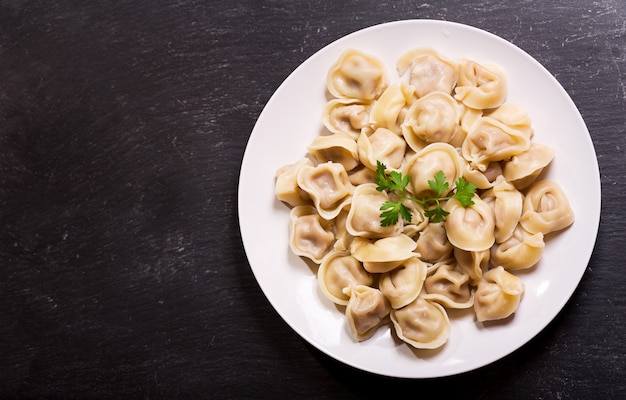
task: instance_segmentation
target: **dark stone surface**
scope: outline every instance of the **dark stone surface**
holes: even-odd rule
[[[379,398],[407,390],[416,397],[431,393],[452,398],[585,399],[626,398],[626,309],[625,291],[626,143],[626,3],[618,1],[517,1],[491,0],[461,5],[455,2],[307,1],[119,1],[105,2],[5,0],[0,7],[0,398]],[[595,251],[577,291],[555,320],[526,346],[492,365],[459,376],[428,380],[401,380],[372,376],[341,364],[308,345],[272,309],[254,279],[241,244],[237,215],[237,183],[243,152],[256,118],[280,82],[304,60],[335,39],[369,25],[410,18],[442,19],[470,24],[503,37],[531,54],[555,75],[579,107],[596,146],[603,189],[602,219]]]

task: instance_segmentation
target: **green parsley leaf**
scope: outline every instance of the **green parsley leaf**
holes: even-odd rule
[[[387,176],[386,169],[386,165],[378,160],[375,175],[375,182],[377,185],[377,190],[379,191],[388,190],[389,192],[398,191],[404,191],[406,187],[409,183],[410,179],[408,175],[404,176],[398,171],[391,171]]]
[[[400,214],[405,221],[409,223],[411,222],[413,217],[411,214],[409,207],[403,204],[401,204],[400,209]]]
[[[391,191],[404,191],[408,184],[409,184],[410,178],[408,175],[404,176],[398,171],[391,171],[389,175],[390,180],[389,189]]]
[[[443,171],[438,171],[432,180],[428,180],[428,185],[434,193],[435,197],[420,199],[412,197],[405,191],[410,181],[410,176],[397,171],[392,171],[387,175],[385,163],[378,161],[375,174],[376,189],[381,192],[387,190],[390,194],[394,194],[398,201],[387,200],[380,208],[381,226],[390,226],[396,224],[400,217],[406,221],[411,223],[412,217],[409,207],[402,203],[407,199],[417,203],[424,207],[424,216],[434,223],[443,222],[450,213],[441,207],[442,202],[451,199],[457,199],[464,208],[474,204],[473,197],[477,188],[475,184],[467,181],[460,176],[455,183],[455,191],[453,195],[447,195],[450,191],[450,186]],[[443,193],[448,196],[442,197]]]
[[[386,165],[383,163],[377,160],[377,165],[375,175],[375,182],[377,185],[377,191],[381,192],[384,190],[389,190],[389,183],[388,178],[386,172]]]
[[[446,177],[443,171],[439,170],[434,177],[434,180],[430,180],[427,182],[429,186],[435,193],[436,197],[440,197],[442,193],[448,192],[449,188],[449,184],[446,180]]]
[[[458,200],[461,205],[465,208],[474,204],[473,197],[477,188],[475,184],[471,182],[467,182],[464,178],[460,177],[456,183],[456,191],[453,197]]]
[[[431,222],[436,223],[442,222],[445,221],[445,217],[450,214],[449,213],[449,212],[445,210],[438,205],[436,207],[429,209],[424,210],[424,214]]]
[[[380,209],[382,211],[380,215],[381,219],[381,226],[385,227],[395,225],[399,219],[399,214],[404,219],[409,222],[411,221],[412,217],[410,213],[410,209],[405,205],[401,202],[385,201]]]

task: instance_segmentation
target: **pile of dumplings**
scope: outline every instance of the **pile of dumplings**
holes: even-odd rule
[[[317,280],[324,296],[345,311],[347,323],[355,341],[368,340],[379,327],[390,326],[399,339],[418,349],[435,349],[445,344],[450,335],[449,309],[471,309],[480,323],[512,317],[520,305],[526,286],[514,272],[533,268],[542,256],[546,235],[567,229],[574,221],[574,213],[563,190],[556,181],[540,178],[542,172],[554,159],[554,149],[533,141],[534,131],[528,114],[520,107],[507,102],[507,76],[501,66],[465,59],[451,60],[431,48],[414,48],[397,59],[397,79],[392,81],[382,61],[355,48],[345,51],[328,70],[326,85],[329,97],[320,120],[327,131],[314,139],[303,158],[276,171],[275,196],[290,208],[289,245],[293,253],[317,265]],[[395,225],[381,226],[380,207],[386,200],[398,201],[393,194],[377,190],[374,176],[378,160],[389,170],[411,176],[407,190],[414,198],[433,196],[428,183],[439,170],[444,172],[451,191],[460,176],[478,186],[472,205],[464,209],[454,198],[442,206],[449,214],[444,222],[434,223],[425,218],[420,204],[405,201],[411,212],[411,222],[400,219]]]

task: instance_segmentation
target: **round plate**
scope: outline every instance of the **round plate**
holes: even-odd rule
[[[407,378],[422,378],[446,376],[465,372],[496,361],[522,346],[537,334],[556,316],[572,295],[584,273],[593,250],[599,225],[601,191],[596,154],[585,123],[570,97],[551,74],[528,54],[505,40],[479,29],[456,23],[430,20],[408,20],[374,26],[348,35],[327,46],[302,63],[278,88],[262,112],[251,134],[243,159],[240,175],[238,201],[240,227],[244,246],[252,270],[262,290],[281,317],[300,335],[319,350],[344,363],[362,370],[382,375]],[[478,62],[496,62],[506,69],[509,85],[508,102],[519,105],[530,114],[535,132],[533,141],[553,146],[556,157],[545,175],[560,182],[576,215],[575,223],[566,230],[548,237],[543,257],[533,270],[519,274],[526,287],[520,307],[513,317],[503,322],[484,325],[476,322],[472,312],[451,313],[451,336],[441,349],[419,351],[398,340],[389,328],[381,327],[371,339],[360,343],[353,340],[342,311],[325,298],[318,287],[314,270],[290,251],[288,244],[288,208],[274,197],[275,170],[305,157],[307,145],[322,132],[321,112],[326,102],[325,87],[327,71],[344,50],[354,48],[377,57],[385,62],[390,78],[397,77],[395,62],[402,53],[416,47],[430,47],[452,59],[470,58]]]

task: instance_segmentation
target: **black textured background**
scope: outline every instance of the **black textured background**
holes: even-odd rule
[[[431,393],[447,398],[626,399],[626,302],[625,161],[626,141],[626,3],[619,0],[582,1],[490,0],[461,4],[451,1],[173,1],[151,0],[97,2],[1,0],[0,15],[0,398],[343,398],[384,398],[406,390],[415,398]],[[334,361],[307,344],[280,319],[259,290],[243,252],[237,218],[237,185],[242,156],[255,120],[277,86],[307,57],[341,36],[373,24],[409,18],[429,18],[466,23],[493,32],[527,51],[554,74],[578,106],[589,128],[598,155],[603,191],[602,219],[595,251],[578,290],[557,318],[531,342],[504,359],[473,372],[443,379],[409,381],[372,376]]]

